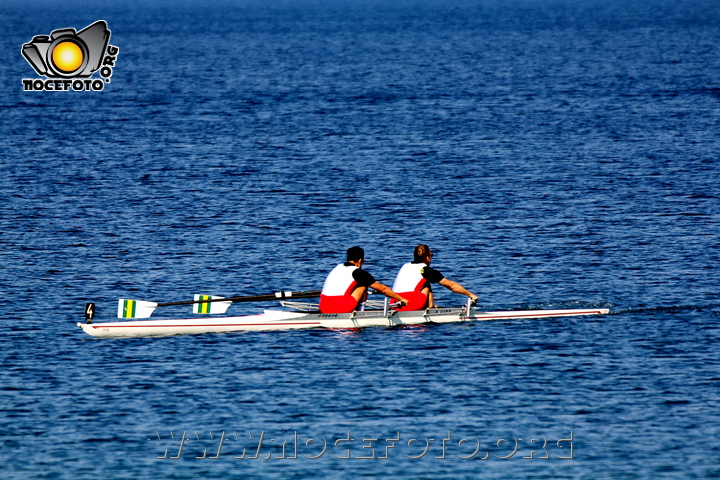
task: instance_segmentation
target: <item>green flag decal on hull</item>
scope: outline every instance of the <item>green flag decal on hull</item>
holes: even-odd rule
[[[127,299],[120,299],[118,305],[118,318],[148,318],[151,316],[158,304],[153,302],[140,301]]]

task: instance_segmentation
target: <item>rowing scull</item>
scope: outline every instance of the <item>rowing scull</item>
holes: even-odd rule
[[[242,316],[198,319],[156,320],[128,321],[100,323],[77,323],[89,335],[97,337],[135,337],[251,331],[282,330],[317,328],[342,329],[372,327],[394,327],[408,325],[495,320],[530,319],[608,314],[610,309],[598,308],[550,310],[521,310],[485,312],[467,308],[439,308],[420,311],[393,311],[374,310],[339,314],[330,314],[266,310],[261,314]]]

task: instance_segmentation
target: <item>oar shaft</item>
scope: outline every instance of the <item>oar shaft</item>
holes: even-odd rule
[[[318,297],[322,291],[319,290],[312,291],[288,292],[278,292],[274,294],[250,296],[241,296],[221,298],[202,300],[181,301],[175,302],[158,303],[157,307],[166,306],[187,305],[201,303],[222,302],[226,302],[230,301],[234,303],[247,302],[280,300],[290,298],[311,298]]]

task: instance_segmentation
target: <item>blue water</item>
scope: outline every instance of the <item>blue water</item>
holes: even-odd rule
[[[720,240],[720,3],[701,0],[329,1],[75,2],[6,2],[1,10],[0,119],[0,461],[4,479],[380,478],[674,479],[720,477]],[[169,301],[190,299],[193,294],[247,295],[320,288],[327,273],[353,244],[366,248],[368,272],[388,284],[419,242],[432,246],[434,267],[479,295],[482,309],[610,307],[611,316],[428,326],[423,328],[250,333],[111,340],[90,338],[77,327],[86,301],[97,303],[97,321],[113,321],[118,298]],[[59,28],[82,28],[100,19],[107,21],[119,53],[111,80],[101,92],[23,92],[21,79],[38,77],[19,52],[23,43]],[[274,304],[233,305],[232,314],[251,314]],[[458,307],[463,298],[437,290],[438,304]],[[186,317],[190,309],[170,306],[153,317]]]

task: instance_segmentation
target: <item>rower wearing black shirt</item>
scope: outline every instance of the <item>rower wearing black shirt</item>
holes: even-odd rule
[[[347,252],[347,262],[336,266],[326,278],[320,298],[319,308],[322,313],[348,313],[357,309],[358,305],[366,299],[369,287],[389,297],[397,300],[404,304],[409,303],[406,299],[396,293],[388,287],[376,281],[371,274],[361,269],[364,262],[364,250],[360,247],[351,247]]]
[[[437,283],[456,293],[468,296],[475,302],[479,298],[457,283],[444,277],[440,272],[430,267],[433,255],[428,245],[421,244],[415,248],[413,262],[405,264],[400,270],[392,289],[409,300],[408,305],[397,309],[408,310],[419,310],[436,307],[431,286],[432,283]]]

